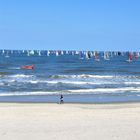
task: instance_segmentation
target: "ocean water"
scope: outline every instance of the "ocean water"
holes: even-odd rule
[[[39,55],[34,54],[34,55],[27,56],[26,54],[14,53],[9,54],[0,52],[0,101],[3,102],[58,102],[61,94],[64,96],[64,102],[89,103],[127,102],[140,101],[140,58],[134,59],[131,63],[126,62],[127,58],[127,52],[122,55],[110,55],[110,60],[104,60],[102,52],[99,55],[100,61],[95,61],[92,56],[90,59],[83,58],[78,54],[69,53],[69,54],[66,53],[57,57],[55,53],[53,53],[48,57],[45,52]],[[21,69],[21,66],[28,65],[33,65],[35,66],[33,70],[25,70]]]

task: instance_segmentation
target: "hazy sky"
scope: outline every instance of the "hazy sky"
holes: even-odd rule
[[[78,50],[121,50],[140,51],[140,0],[0,0],[0,49],[49,49]]]

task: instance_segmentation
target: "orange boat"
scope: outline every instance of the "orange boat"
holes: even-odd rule
[[[34,65],[25,65],[27,66],[22,66],[21,69],[25,69],[29,70],[34,69]]]

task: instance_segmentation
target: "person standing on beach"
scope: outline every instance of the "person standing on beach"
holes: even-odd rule
[[[60,104],[64,103],[63,97],[64,98],[62,94],[61,93],[60,100]]]

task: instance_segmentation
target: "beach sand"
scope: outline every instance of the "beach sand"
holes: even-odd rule
[[[3,140],[140,140],[140,103],[130,103],[108,104],[47,104],[43,103],[39,104],[29,103],[31,104],[25,103],[0,103],[0,139]]]

